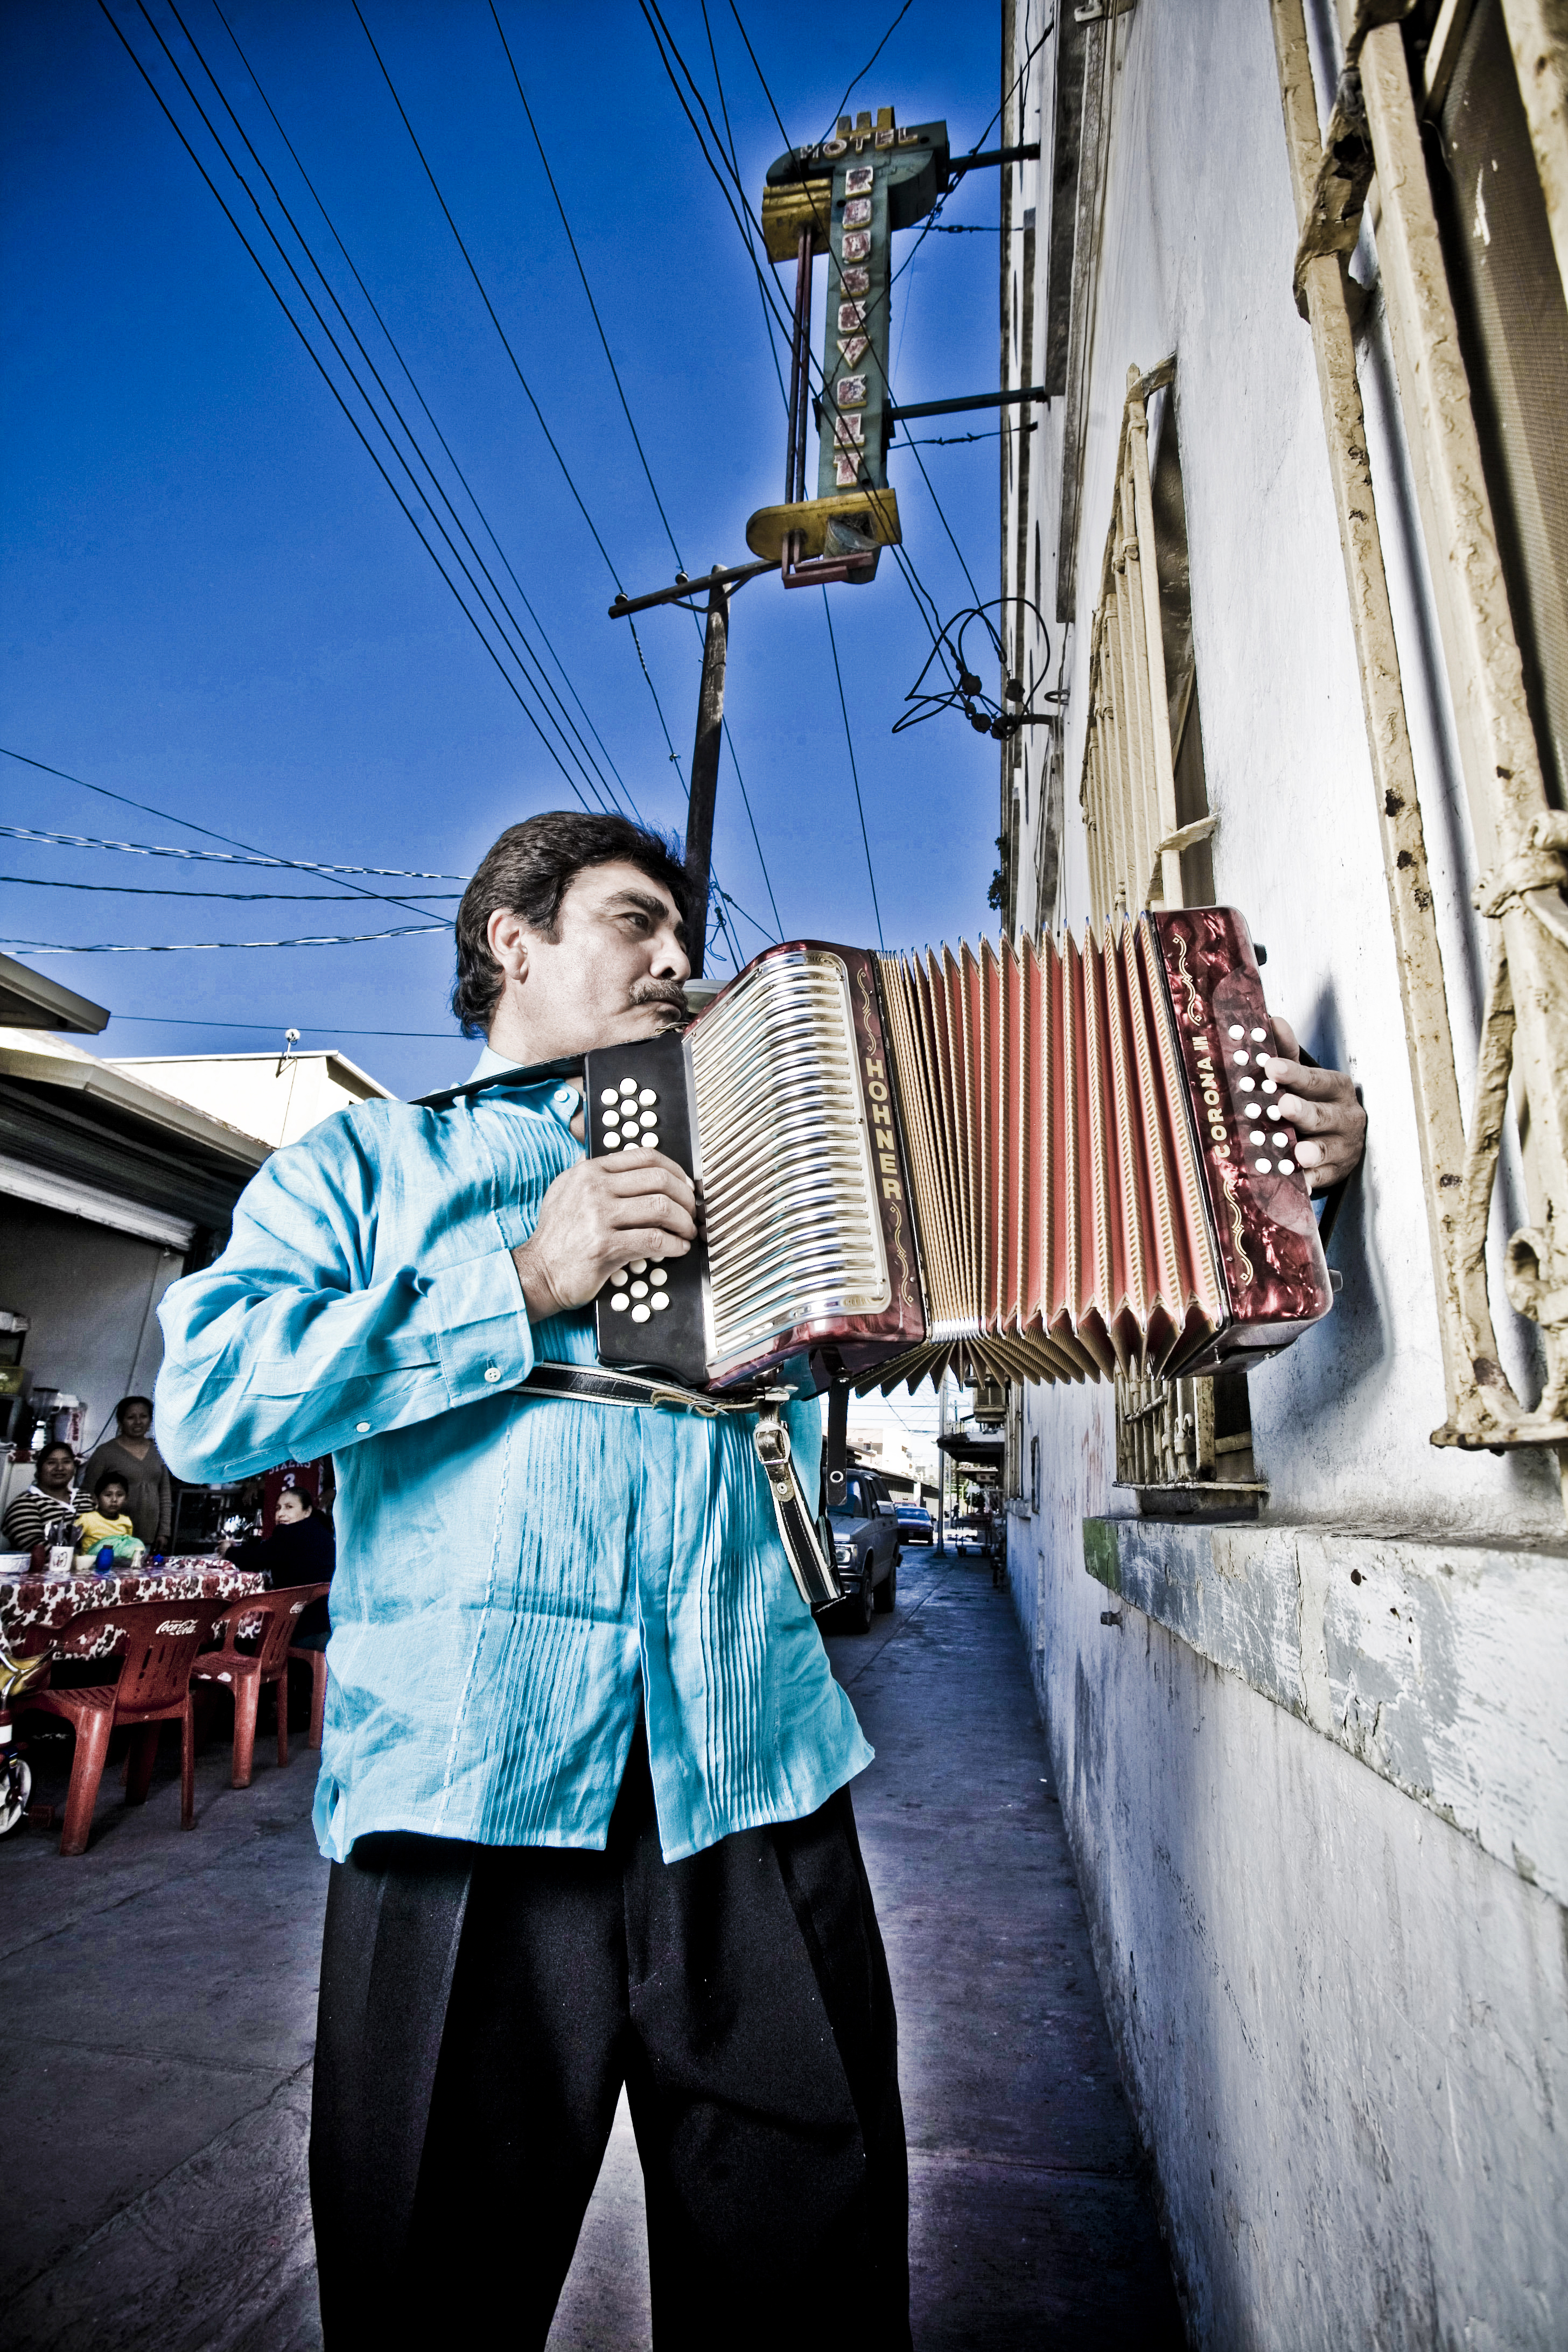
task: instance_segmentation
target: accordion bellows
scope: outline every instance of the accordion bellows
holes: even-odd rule
[[[1261,1117],[1274,1088],[1258,1066],[1258,1053],[1277,1051],[1248,941],[1231,910],[1211,909],[1182,920],[1146,915],[1096,941],[1051,937],[879,961],[933,1318],[923,1354],[1032,1381],[1167,1374],[1191,1368],[1234,1319],[1233,1297],[1264,1320],[1270,1351],[1332,1302],[1292,1131]]]
[[[1277,1048],[1247,927],[1235,909],[1203,908],[1143,914],[1097,940],[1052,936],[894,956],[805,941],[767,950],[725,988],[686,1034],[588,1057],[591,1149],[605,1148],[592,1109],[659,1057],[665,1101],[686,1081],[681,1134],[703,1188],[706,1248],[668,1268],[668,1314],[634,1299],[629,1280],[598,1306],[600,1353],[606,1361],[658,1363],[699,1386],[729,1387],[805,1349],[830,1351],[863,1391],[941,1372],[1037,1381],[1244,1368],[1288,1344],[1328,1311],[1332,1296],[1292,1131],[1276,1117],[1259,1056]]]

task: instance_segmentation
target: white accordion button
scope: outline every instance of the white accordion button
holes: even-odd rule
[[[1245,1031],[1242,1025],[1238,1024],[1234,1024],[1229,1026],[1228,1034],[1234,1040],[1241,1040],[1245,1034]]]
[[[1254,1028],[1250,1033],[1252,1041],[1258,1044],[1267,1044],[1267,1031],[1262,1028]]]
[[[613,1088],[606,1088],[601,1091],[600,1099],[602,1106],[607,1107],[616,1104],[618,1100],[617,1091]]]
[[[1272,1162],[1267,1158],[1259,1158],[1255,1162],[1255,1168],[1257,1172],[1263,1175],[1270,1174],[1272,1168]]]
[[[650,1308],[645,1304],[639,1304],[633,1307],[631,1311],[633,1322],[640,1323],[645,1322],[649,1319]]]
[[[641,1279],[635,1281],[630,1286],[632,1298],[646,1298],[648,1294],[648,1286],[647,1282]]]
[[[1278,1091],[1277,1083],[1271,1079],[1265,1077],[1261,1083],[1263,1093],[1273,1094]]]
[[[652,1297],[649,1302],[651,1308],[657,1311],[668,1308],[669,1304],[668,1295],[662,1292],[656,1292]]]
[[[630,1304],[628,1294],[623,1290],[613,1293],[610,1303],[613,1310],[624,1313]]]
[[[1285,1132],[1281,1131],[1275,1134],[1272,1139],[1273,1143],[1276,1148],[1281,1150],[1288,1150],[1289,1146],[1289,1136]],[[1255,1138],[1256,1141],[1262,1138]]]
[[[663,1286],[668,1283],[668,1277],[667,1270],[662,1267],[656,1267],[649,1274],[648,1280],[654,1286]]]
[[[1279,1173],[1289,1175],[1295,1172],[1295,1163],[1289,1158],[1281,1158],[1278,1163]]]
[[[630,1078],[625,1078],[619,1082],[618,1093],[624,1097],[635,1097],[638,1091],[636,1081]]]
[[[1264,1129],[1257,1129],[1250,1132],[1250,1141],[1256,1146],[1264,1144],[1267,1139]]]
[[[647,1271],[647,1262],[645,1258],[631,1262],[628,1270],[631,1274],[641,1275]]]
[[[1239,1050],[1234,1054],[1233,1058],[1234,1063],[1238,1066],[1246,1066],[1250,1058],[1245,1050]]]
[[[656,1090],[648,1087],[645,1087],[640,1090],[637,1097],[639,1104],[646,1107],[655,1105],[658,1099]]]
[[[621,1148],[621,1139],[617,1131],[606,1129],[602,1139],[603,1149],[606,1151],[614,1151]]]
[[[1255,1087],[1256,1082],[1252,1076],[1248,1075],[1241,1077],[1238,1082],[1240,1088],[1245,1091],[1252,1091]]]

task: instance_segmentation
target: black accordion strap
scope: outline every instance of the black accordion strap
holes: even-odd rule
[[[752,1444],[768,1481],[781,1542],[801,1596],[814,1611],[831,1605],[843,1597],[835,1570],[831,1550],[801,1486],[789,1435],[779,1409],[794,1391],[770,1389],[744,1401],[720,1400],[670,1382],[581,1366],[545,1362],[537,1364],[517,1393],[526,1397],[569,1399],[616,1408],[675,1410],[710,1419],[737,1415],[753,1416]]]

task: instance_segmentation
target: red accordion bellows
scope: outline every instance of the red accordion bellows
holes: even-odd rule
[[[1258,1055],[1278,1051],[1246,925],[1231,908],[1146,914],[1098,942],[1062,938],[879,959],[879,975],[922,1255],[930,1320],[923,1358],[951,1350],[969,1366],[1034,1380],[1170,1372],[1249,1362],[1285,1345],[1331,1307],[1331,1292],[1292,1131],[1273,1116]],[[884,1373],[907,1378],[902,1357]]]

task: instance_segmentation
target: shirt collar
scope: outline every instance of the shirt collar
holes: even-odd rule
[[[570,1132],[572,1119],[579,1108],[580,1089],[572,1084],[558,1080],[552,1085],[546,1079],[538,1083],[538,1091],[549,1087],[547,1107]],[[478,1058],[468,1082],[472,1084],[518,1067],[514,1061],[496,1052],[487,1042]]]

